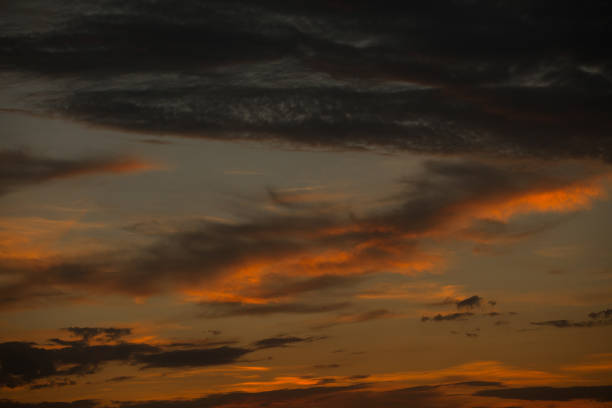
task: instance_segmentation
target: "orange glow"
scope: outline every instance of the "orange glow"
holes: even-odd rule
[[[152,162],[148,162],[133,158],[125,158],[125,159],[106,161],[101,161],[86,167],[74,169],[56,177],[59,178],[66,178],[97,173],[115,173],[115,174],[164,169],[164,166]]]
[[[514,215],[531,212],[568,212],[586,209],[590,208],[592,202],[596,199],[600,199],[604,197],[604,191],[601,185],[594,184],[574,185],[564,188],[538,192],[529,193],[515,197],[491,207],[483,209],[481,217],[502,220],[506,220]]]

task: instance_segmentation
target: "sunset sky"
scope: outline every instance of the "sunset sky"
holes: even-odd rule
[[[612,407],[612,3],[605,1],[511,1],[219,0],[3,0],[0,9],[0,407],[13,408],[383,408],[461,408]]]

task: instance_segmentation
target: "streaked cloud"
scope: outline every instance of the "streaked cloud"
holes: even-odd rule
[[[6,150],[0,150],[0,195],[29,186],[54,180],[88,175],[109,173],[113,174],[145,171],[159,168],[159,165],[134,158],[125,157],[93,158],[77,160],[69,160],[38,156],[19,150]]]

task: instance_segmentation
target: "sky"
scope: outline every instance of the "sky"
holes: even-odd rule
[[[10,408],[202,408],[309,407],[540,408],[612,407],[612,55],[612,5],[605,1],[327,1],[5,0],[0,2],[0,406]]]

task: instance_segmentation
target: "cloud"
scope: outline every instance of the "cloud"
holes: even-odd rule
[[[480,307],[483,299],[482,297],[475,295],[456,302],[457,309],[465,309],[463,308],[471,309],[475,307]]]
[[[322,329],[339,325],[346,324],[359,323],[374,320],[384,319],[396,317],[399,315],[386,309],[375,309],[375,310],[365,311],[367,312],[343,314],[322,323],[320,323],[312,327],[314,329]]]
[[[233,140],[238,139],[265,140],[309,147],[329,147],[337,149],[387,148],[436,153],[477,153],[519,157],[583,157],[610,159],[611,143],[608,93],[611,87],[610,58],[605,45],[592,39],[606,37],[609,8],[602,2],[573,2],[564,8],[548,2],[537,7],[523,2],[504,3],[443,1],[436,7],[396,4],[379,8],[356,3],[350,13],[320,2],[295,7],[275,1],[253,3],[236,0],[222,3],[187,0],[179,7],[141,1],[126,3],[84,1],[83,9],[71,7],[67,0],[51,6],[28,0],[6,6],[0,36],[0,69],[6,72],[48,78],[53,92],[42,90],[19,101],[31,110],[54,113],[94,124],[142,132]],[[51,79],[69,81],[71,86],[53,87]],[[34,9],[44,18],[44,25],[26,11]],[[457,14],[463,17],[463,25],[454,24]]]
[[[598,327],[612,325],[612,309],[607,309],[602,311],[589,313],[588,316],[591,320],[582,321],[558,320],[531,322],[532,325],[541,326],[547,326],[559,328],[585,328]]]
[[[441,255],[425,251],[420,245],[421,240],[433,237],[452,239],[473,222],[483,218],[505,220],[527,213],[568,213],[588,208],[592,201],[603,196],[602,182],[609,176],[607,168],[565,165],[541,167],[534,164],[517,169],[511,164],[448,160],[425,162],[421,172],[402,182],[398,193],[380,208],[360,214],[332,205],[275,205],[275,211],[254,213],[233,224],[201,220],[171,231],[160,231],[148,246],[68,257],[62,256],[32,260],[0,260],[4,273],[20,277],[0,286],[3,308],[24,304],[35,305],[37,300],[48,297],[58,301],[67,293],[83,292],[114,293],[142,296],[179,291],[196,301],[208,303],[222,315],[228,313],[261,314],[286,311],[297,313],[321,312],[342,307],[341,304],[305,306],[292,298],[314,291],[339,290],[360,282],[365,276],[381,272],[411,275],[435,268],[444,261]],[[267,306],[244,307],[236,303],[271,304]]]
[[[123,337],[128,336],[133,332],[130,328],[115,328],[111,327],[107,328],[91,327],[69,327],[65,329],[77,337],[81,337],[84,342],[89,342],[89,340],[102,336],[105,341],[117,341]]]
[[[143,364],[143,368],[162,368],[185,367],[196,367],[227,364],[234,362],[246,354],[253,351],[249,349],[236,347],[223,346],[217,348],[180,350],[164,351],[155,353],[139,354],[135,356],[136,362]]]
[[[59,159],[32,155],[24,151],[0,149],[0,195],[29,186],[59,179],[76,177],[86,175],[102,173],[122,173],[135,172],[153,169],[155,165],[133,158],[112,157],[108,158],[94,158],[74,160]]]
[[[434,408],[455,408],[471,406],[479,399],[454,392],[446,393],[448,387],[499,387],[502,383],[485,381],[467,381],[449,384],[426,385],[403,388],[383,389],[369,388],[367,384],[357,384],[345,386],[319,386],[300,388],[288,388],[269,391],[217,393],[198,398],[139,401],[113,401],[113,407],[126,408],[227,408],[239,406],[292,406],[330,408],[339,406],[348,408],[377,407],[400,408],[408,406],[418,406]],[[80,402],[68,403],[18,403],[13,401],[5,400],[9,408],[81,408]],[[97,404],[91,400],[91,405],[82,405],[88,408],[92,408]],[[107,408],[103,402],[97,402],[100,408]],[[485,390],[476,393],[494,392],[499,390]],[[360,380],[368,376],[355,376]],[[331,380],[333,378],[324,378],[319,381]]]
[[[477,391],[475,395],[480,396],[535,401],[568,401],[580,399],[600,401],[605,402],[612,401],[612,386],[578,386],[576,387],[539,387],[509,388]]]
[[[281,389],[272,391],[247,393],[214,394],[203,398],[188,400],[147,401],[141,402],[121,402],[119,408],[185,408],[206,407],[259,406],[290,406],[331,408],[340,406],[350,408],[355,408],[367,406],[383,406],[391,408],[399,408],[408,405],[435,407],[448,407],[453,408],[461,405],[451,399],[445,398],[443,394],[434,388],[424,387],[419,387],[384,391],[370,390],[361,385],[351,386],[321,386],[299,389]]]
[[[158,351],[157,347],[144,344],[138,344],[122,343],[114,345],[98,345],[94,346],[82,345],[73,345],[57,349],[48,349],[36,347],[32,343],[18,342],[0,343],[0,362],[3,369],[0,378],[0,386],[12,388],[33,382],[39,379],[54,376],[62,376],[90,374],[97,371],[102,364],[112,361],[119,361],[128,362],[139,353],[153,353]]]
[[[333,363],[335,364],[322,364],[314,365],[313,368],[316,369],[333,369],[341,367],[339,366],[341,365],[337,364]],[[358,379],[358,378],[353,376],[352,378],[354,379]],[[368,378],[366,377],[368,376],[364,377],[362,378]]]
[[[258,316],[274,314],[306,314],[323,313],[340,310],[351,305],[347,302],[324,304],[283,303],[252,304],[237,302],[206,302],[199,305],[207,310],[201,314],[202,317],[213,318],[236,316]]]
[[[602,318],[607,319],[612,317],[612,309],[607,309],[602,311],[596,312],[590,312],[588,316],[592,319],[597,319]]]
[[[0,399],[1,405],[6,408],[102,408],[100,401],[94,400],[80,400],[69,402],[39,402],[35,403],[29,402],[29,403],[10,400],[4,399]]]
[[[0,343],[0,387],[13,388],[29,384],[32,389],[73,384],[72,376],[90,375],[99,371],[106,363],[115,362],[139,366],[142,369],[200,367],[229,364],[237,361],[245,355],[263,349],[284,347],[290,344],[303,343],[321,339],[323,337],[271,337],[254,342],[251,347],[228,346],[226,342],[221,342],[222,346],[216,346],[220,342],[186,343],[179,344],[182,348],[176,349],[177,344],[157,345],[142,343],[131,343],[122,341],[120,336],[131,333],[130,329],[72,327],[67,329],[83,337],[77,341],[53,341],[61,347],[44,348],[32,343],[15,341]],[[108,379],[112,382],[122,381],[131,378],[123,376]],[[89,340],[102,341],[107,343],[91,345]],[[48,378],[52,380],[39,382]]]
[[[132,376],[116,376],[118,377],[113,377],[106,380],[105,382],[120,382],[127,381],[136,377]]]
[[[60,387],[74,385],[78,384],[73,380],[65,379],[64,379],[62,380],[54,380],[46,382],[34,384],[29,387],[30,390],[36,390],[44,388]]]
[[[272,337],[260,340],[252,344],[256,349],[263,349],[275,347],[285,347],[291,344],[305,342],[310,342],[319,338],[315,338],[311,337],[303,338],[291,336],[287,336],[285,337]]]
[[[468,312],[462,312],[458,313],[452,313],[444,315],[438,314],[432,317],[424,316],[421,319],[422,322],[430,321],[434,321],[439,322],[444,321],[463,320],[474,315],[474,313]]]

